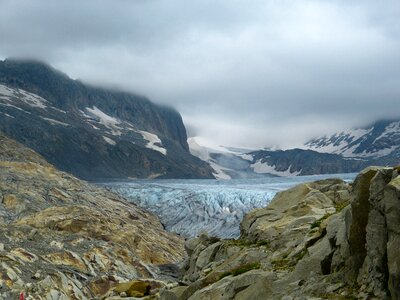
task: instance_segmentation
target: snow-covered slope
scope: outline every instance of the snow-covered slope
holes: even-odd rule
[[[35,108],[35,114],[53,126],[76,126],[76,120],[69,119],[65,112],[51,105],[51,103],[42,97],[18,88],[8,87],[0,83],[0,106],[7,108],[7,114],[2,113],[11,118],[15,118],[12,111],[23,112],[28,115],[32,114],[32,108]],[[162,141],[156,134],[135,128],[135,126],[129,122],[121,120],[107,114],[95,106],[91,107],[87,107],[83,110],[79,110],[82,117],[82,121],[90,125],[94,129],[100,132],[107,143],[115,146],[117,141],[122,134],[131,131],[140,134],[133,138],[132,136],[132,142],[138,143],[138,137],[141,137],[142,141],[139,145],[144,145],[146,148],[154,150],[167,156],[167,151],[162,145]],[[52,118],[46,117],[47,116],[52,116]]]
[[[204,161],[208,162],[214,171],[213,174],[217,179],[232,179],[232,175],[229,175],[230,172],[233,171],[230,167],[225,167],[219,164],[217,159],[212,157],[213,154],[220,154],[228,156],[234,156],[232,152],[225,148],[221,146],[214,145],[210,143],[205,139],[200,137],[192,137],[188,139],[189,150],[191,154],[199,158]]]
[[[351,159],[346,159],[339,155],[320,153],[315,151],[296,149],[284,150],[251,150],[216,146],[201,138],[196,137],[188,140],[189,147],[192,154],[209,163],[214,171],[214,176],[219,179],[257,178],[274,176],[289,177],[303,175],[353,172],[361,170],[363,166],[358,162]]]
[[[262,159],[258,159],[255,163],[251,164],[251,166],[256,173],[261,174],[266,174],[264,173],[280,176],[288,177],[293,176],[297,176],[301,174],[301,170],[297,171],[293,171],[292,169],[292,165],[289,165],[286,170],[278,171],[275,165],[271,164],[271,165]]]
[[[312,139],[305,144],[306,148],[320,152],[340,154],[345,157],[363,159],[375,159],[380,158],[399,152],[400,148],[400,121],[397,120],[383,121],[379,121],[365,128],[352,129],[331,135]]]
[[[267,163],[259,161],[254,161],[254,150],[221,146],[213,144],[201,137],[193,137],[188,139],[189,149],[192,154],[209,163],[214,171],[214,176],[218,179],[250,178],[256,178],[274,176],[290,176],[299,175],[301,172],[291,172],[289,170],[283,172],[276,169],[275,165],[268,165]]]
[[[214,145],[201,138],[193,138],[189,139],[190,150],[192,154],[209,163],[213,170],[216,177],[221,179],[238,178],[251,178],[263,176],[292,176],[335,173],[358,172],[364,168],[371,165],[391,166],[400,164],[400,120],[385,120],[376,122],[365,128],[350,129],[339,133],[310,140],[301,149],[273,150],[264,149],[260,150],[245,150]]]

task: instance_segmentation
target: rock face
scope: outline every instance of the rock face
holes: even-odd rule
[[[154,104],[144,97],[132,94],[92,87],[71,79],[64,74],[42,63],[32,61],[0,60],[0,130],[16,140],[38,152],[48,161],[60,169],[85,179],[132,178],[213,178],[212,171],[208,164],[190,154],[188,148],[186,130],[179,113],[173,109]]]
[[[272,168],[277,173],[300,175],[328,174],[349,173],[353,173],[358,172],[367,166],[371,164],[371,162],[357,159],[344,158],[341,154],[320,153],[316,151],[299,149],[292,149],[288,150],[282,150],[274,151],[262,150],[249,153],[253,157],[252,166],[262,174],[264,168],[268,171]]]
[[[268,207],[250,212],[244,219],[241,225],[241,238],[237,240],[220,240],[204,236],[185,242],[188,258],[182,271],[182,279],[186,284],[169,290],[165,289],[161,294],[161,299],[352,299],[400,299],[400,257],[397,252],[400,247],[400,183],[399,168],[380,168],[370,167],[360,173],[353,184],[347,184],[339,180],[332,179],[303,184],[278,194]]]
[[[166,284],[158,280],[163,278],[161,270],[167,270],[170,265],[183,259],[183,242],[181,238],[165,231],[157,218],[109,191],[85,183],[66,173],[60,172],[33,151],[1,135],[0,137],[0,299],[17,299],[22,291],[28,299],[102,299],[120,294],[142,296],[154,292]]]

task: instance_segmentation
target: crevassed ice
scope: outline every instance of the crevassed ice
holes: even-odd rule
[[[254,208],[265,206],[272,198],[276,192],[272,191],[266,192],[235,189],[192,190],[192,189],[173,188],[162,186],[157,186],[147,189],[124,187],[120,186],[114,188],[115,191],[138,204],[142,207],[158,215],[167,230],[178,233],[185,237],[192,237],[200,234],[206,231],[209,235],[227,238],[235,238],[239,236],[239,224],[245,213]]]
[[[356,174],[337,174],[335,175],[323,175],[288,177],[271,177],[259,179],[233,180],[228,181],[208,180],[139,180],[126,182],[108,183],[102,183],[110,187],[119,194],[143,208],[152,212],[159,217],[167,230],[177,233],[185,237],[193,237],[205,232],[212,236],[224,238],[237,238],[240,234],[239,229],[240,223],[246,213],[255,208],[264,207],[269,203],[277,192],[288,188],[300,183],[333,177],[348,180],[353,180]]]

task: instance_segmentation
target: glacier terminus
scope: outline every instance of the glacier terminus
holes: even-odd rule
[[[271,177],[254,179],[208,180],[137,180],[101,183],[129,200],[150,211],[158,216],[166,229],[188,238],[196,236],[202,233],[222,238],[238,238],[240,234],[239,225],[245,213],[255,208],[265,207],[272,199],[276,193],[301,183],[332,177],[340,178],[346,181],[354,180],[355,174],[331,174],[329,175],[321,175],[290,177]]]

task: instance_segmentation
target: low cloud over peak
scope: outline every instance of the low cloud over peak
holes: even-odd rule
[[[278,145],[285,147],[296,146],[312,136],[368,123],[375,119],[400,117],[400,1],[239,1],[184,1],[180,0],[122,1],[35,1],[5,0],[0,3],[0,57],[33,57],[44,60],[73,77],[92,83],[114,86],[146,95],[154,101],[172,105],[181,112],[191,132],[220,144],[252,147]]]

